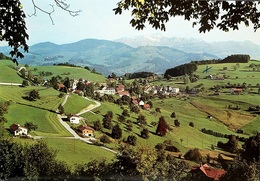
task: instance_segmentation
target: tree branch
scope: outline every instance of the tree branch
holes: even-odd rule
[[[63,10],[67,12],[72,16],[74,17],[78,15],[81,11],[82,10],[78,10],[74,11],[69,9],[70,7],[71,6],[64,1],[66,0],[54,0],[54,1],[56,4],[56,6]],[[51,8],[52,6],[52,11],[47,11],[43,9],[36,4],[34,0],[31,0],[33,5],[34,11],[34,13],[30,15],[28,15],[29,17],[34,16],[38,15],[37,14],[37,10],[42,12],[48,15],[53,25],[54,25],[54,21],[53,20],[52,15],[55,11],[54,5],[50,4]]]

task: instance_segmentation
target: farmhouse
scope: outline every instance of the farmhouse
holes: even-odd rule
[[[194,167],[193,165],[192,171],[191,169],[190,173],[195,174],[197,174],[205,178],[202,180],[210,180],[215,181],[219,180],[219,179],[222,175],[226,173],[226,171],[222,169],[218,169],[210,167],[206,164],[205,164],[201,166],[195,165]]]
[[[75,124],[79,124],[80,120],[80,116],[73,114],[69,114],[67,117],[70,123]]]
[[[10,127],[10,129],[11,133],[15,136],[26,135],[28,134],[28,129],[19,125],[20,124],[12,124]]]
[[[79,127],[77,128],[81,135],[82,134],[84,136],[93,137],[94,135],[94,129],[88,126],[87,126],[79,125],[81,126],[77,126]]]

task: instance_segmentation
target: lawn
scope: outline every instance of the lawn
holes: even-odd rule
[[[51,148],[58,151],[57,158],[59,160],[64,161],[70,165],[81,164],[87,163],[92,160],[95,159],[99,159],[104,158],[108,161],[113,161],[111,160],[115,158],[115,154],[111,152],[94,145],[90,145],[82,141],[73,139],[59,138],[51,138],[47,139],[43,139],[48,145]]]

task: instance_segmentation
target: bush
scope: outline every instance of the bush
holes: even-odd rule
[[[199,151],[199,150],[198,148],[194,148],[194,149],[188,151],[184,156],[185,159],[188,160],[194,161],[197,162],[204,162],[205,160],[204,158]]]
[[[159,143],[155,145],[155,149],[160,150],[164,150],[165,148],[165,144],[161,143]]]
[[[131,145],[135,146],[137,142],[137,137],[133,135],[129,135],[127,138],[126,142]]]
[[[146,128],[144,128],[141,132],[141,136],[142,138],[147,139],[149,138],[149,130]]]
[[[191,123],[190,121],[189,126],[194,127],[194,123],[192,121]]]
[[[175,152],[179,152],[180,150],[176,147],[172,145],[166,145],[165,148],[166,151]]]
[[[107,135],[104,135],[100,137],[100,141],[103,143],[111,143],[111,141]]]

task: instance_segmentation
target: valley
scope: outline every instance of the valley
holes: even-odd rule
[[[7,113],[3,115],[7,121],[4,125],[4,137],[12,137],[7,130],[13,124],[19,124],[23,125],[27,122],[33,122],[38,128],[30,132],[31,137],[40,138],[51,148],[57,150],[57,159],[65,162],[73,167],[77,164],[85,164],[96,159],[104,159],[110,162],[116,158],[114,153],[100,147],[105,147],[117,152],[119,145],[132,145],[127,141],[130,135],[135,137],[136,141],[133,147],[138,149],[144,146],[153,149],[159,144],[173,147],[176,151],[165,151],[181,160],[185,160],[184,155],[191,149],[198,148],[204,157],[209,157],[209,162],[217,164],[219,155],[226,155],[226,160],[233,160],[234,156],[228,151],[218,147],[219,142],[227,143],[229,139],[224,135],[233,135],[246,139],[260,131],[260,123],[259,111],[251,112],[248,108],[259,106],[260,75],[259,71],[253,71],[250,65],[259,65],[259,61],[252,60],[247,63],[236,63],[211,64],[211,68],[208,73],[203,73],[206,65],[200,65],[194,73],[199,77],[197,81],[185,83],[183,76],[166,79],[162,77],[151,77],[128,80],[118,77],[108,78],[90,71],[81,67],[57,66],[26,66],[26,77],[22,77],[22,75],[11,61],[1,60],[0,65],[1,70],[0,83],[12,83],[23,84],[26,80],[29,84],[25,86],[9,85],[0,85],[0,102],[10,102]],[[96,104],[94,100],[100,103],[100,106],[79,115],[82,119],[78,125],[62,120],[77,132],[77,128],[79,124],[89,126],[94,129],[94,140],[92,144],[85,143],[78,139],[73,139],[73,137],[60,123],[57,116],[61,114],[65,119],[70,114],[77,114]],[[167,123],[167,133],[163,136],[158,135],[158,122],[162,117]],[[30,101],[23,98],[32,90],[36,90],[41,98]],[[38,139],[30,139],[14,138],[15,142],[26,144],[35,144]],[[120,138],[114,137],[112,127],[118,125],[122,132]],[[39,78],[40,72],[51,72],[51,75],[41,77],[42,82],[35,83],[33,76]],[[110,114],[112,128],[104,127],[105,118]],[[69,88],[57,90],[56,84],[67,85],[66,80],[70,80]],[[59,107],[65,99],[65,94],[69,95],[67,102],[63,105],[64,113],[59,112]],[[112,89],[116,92],[107,94],[100,90],[105,87]],[[238,93],[232,93],[230,84],[242,90]],[[203,129],[214,131],[218,136],[202,132]],[[244,141],[239,140],[237,149],[241,149]],[[148,137],[144,137],[142,130],[148,129]],[[178,88],[178,93],[171,93],[170,88]],[[150,106],[147,110],[141,103],[141,101]],[[226,77],[225,79],[209,78],[209,74],[213,77]],[[97,129],[97,122],[101,122],[101,129]],[[77,86],[73,89],[73,82],[77,81]],[[30,78],[28,77],[30,71],[34,75]],[[119,92],[129,92],[122,96]],[[103,137],[107,137],[109,141],[103,141]],[[135,105],[133,100],[140,102]],[[190,162],[191,167],[196,162]],[[87,100],[84,96],[91,98]],[[124,87],[122,91],[118,89]],[[124,110],[128,114],[123,114]]]

